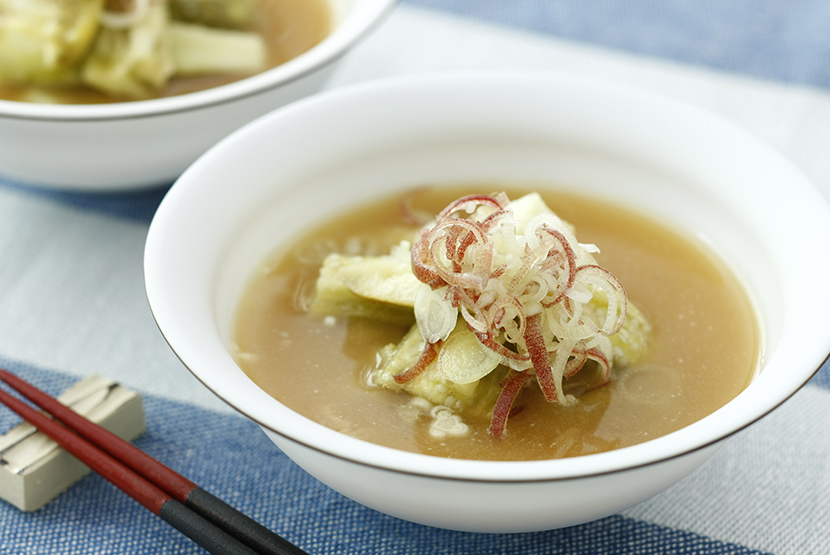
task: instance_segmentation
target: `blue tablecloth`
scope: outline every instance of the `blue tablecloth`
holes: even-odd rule
[[[313,480],[277,450],[254,424],[238,415],[204,389],[171,353],[155,326],[144,296],[142,268],[143,243],[151,217],[166,190],[121,194],[85,194],[47,191],[0,178],[0,364],[56,394],[81,377],[94,373],[114,378],[144,395],[148,429],[137,445],[316,555],[329,553],[418,554],[436,553],[517,554],[805,554],[830,552],[830,370],[826,365],[812,381],[779,410],[733,439],[698,471],[656,498],[603,520],[561,530],[527,534],[504,535],[451,532],[403,522],[358,505]],[[345,59],[329,88],[383,76],[473,68],[522,68],[582,74],[636,85],[704,106],[739,123],[782,150],[830,196],[830,39],[830,4],[821,1],[733,0],[628,0],[404,0],[388,20]],[[96,475],[89,475],[40,511],[26,514],[0,501],[0,554],[200,553],[200,549]],[[0,432],[18,420],[0,407]]]

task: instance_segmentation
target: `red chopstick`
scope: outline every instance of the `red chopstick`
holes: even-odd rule
[[[47,394],[6,370],[0,369],[0,379],[64,425],[62,426],[0,389],[0,401],[99,474],[151,511],[165,520],[213,554],[309,555],[307,553],[206,491],[121,438],[85,418]]]

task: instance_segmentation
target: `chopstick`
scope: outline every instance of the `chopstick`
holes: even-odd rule
[[[53,416],[53,420],[0,389],[0,401],[88,466],[151,511],[172,525],[212,554],[308,555],[307,553],[232,507],[124,440],[78,414],[49,395],[6,370],[0,369],[0,379],[33,403]]]

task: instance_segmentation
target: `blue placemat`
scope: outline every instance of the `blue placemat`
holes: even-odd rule
[[[117,192],[82,192],[52,189],[40,187],[18,182],[4,177],[0,177],[0,188],[5,188],[13,191],[32,195],[46,200],[63,204],[76,208],[95,211],[126,219],[149,223],[164,196],[172,184],[148,188],[144,190]]]
[[[477,534],[434,529],[387,516],[349,500],[309,476],[277,449],[251,421],[239,416],[216,413],[185,404],[144,395],[148,431],[135,442],[137,446],[313,554],[397,554],[474,553],[483,555],[514,554],[752,554],[761,552],[682,531],[618,516],[564,529],[526,534]],[[201,549],[101,478],[91,473],[38,512],[24,513],[6,503],[0,503],[0,554],[174,554],[201,553]],[[10,370],[55,395],[76,381],[64,374],[10,361],[0,361]],[[20,420],[8,410],[0,406],[0,429],[6,430]]]
[[[774,0],[639,0],[635,1],[603,0],[584,1],[580,0],[401,0],[406,4],[449,12],[502,25],[510,25],[535,32],[624,51],[673,60],[766,79],[830,88],[830,3],[822,0],[800,0],[785,2]]]

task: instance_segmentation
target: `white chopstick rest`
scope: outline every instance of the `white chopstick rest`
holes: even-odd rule
[[[25,421],[0,436],[0,498],[25,511],[34,511],[42,507],[89,472],[89,468]],[[92,421],[97,423],[123,439],[131,441],[141,435],[146,429],[143,405],[140,395],[111,380],[93,375],[75,384],[58,396],[58,400]]]

